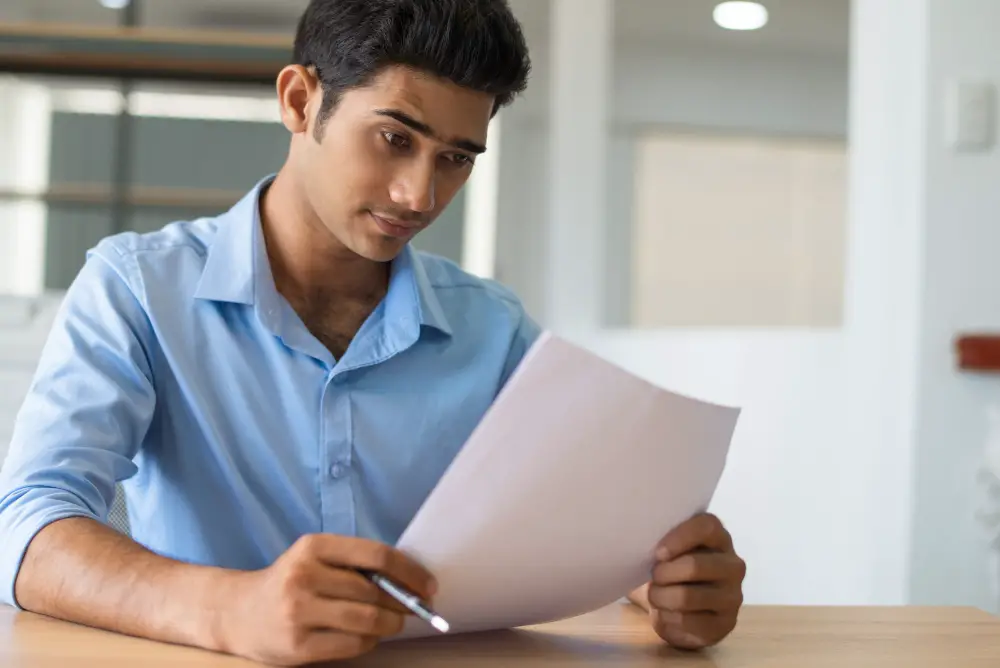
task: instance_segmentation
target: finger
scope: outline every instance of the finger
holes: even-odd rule
[[[742,592],[737,588],[712,585],[673,585],[665,587],[657,586],[651,586],[648,594],[650,605],[655,609],[666,612],[700,612],[727,613],[739,609],[742,603]]]
[[[655,585],[664,586],[677,584],[692,583],[741,582],[745,575],[745,562],[735,554],[720,552],[693,552],[678,557],[671,561],[661,562],[654,567],[652,574],[652,581]]]
[[[702,514],[694,517],[684,522],[669,532],[661,542],[657,550],[656,557],[661,561],[672,559],[699,548],[706,548],[717,551],[732,551],[733,547],[731,536],[716,516],[709,514]]]
[[[378,638],[334,631],[319,630],[309,634],[297,652],[294,658],[295,662],[301,664],[309,664],[354,658],[371,651],[377,646]]]
[[[338,631],[353,635],[368,636],[379,638],[395,635],[403,629],[405,621],[404,614],[373,605],[351,601],[316,598],[303,614],[302,622],[307,628]]]
[[[307,584],[308,590],[320,597],[338,600],[344,600],[375,605],[399,613],[407,613],[407,609],[365,577],[358,572],[331,567],[326,564],[318,564],[314,575]]]
[[[672,646],[683,649],[695,650],[702,649],[717,642],[728,634],[735,627],[735,619],[714,614],[701,612],[702,613],[661,613],[655,617],[654,623],[656,632]]]
[[[432,575],[422,566],[405,554],[388,545],[374,541],[357,538],[319,534],[309,537],[305,548],[311,555],[329,565],[378,572],[423,598],[430,598],[435,593],[437,585]]]

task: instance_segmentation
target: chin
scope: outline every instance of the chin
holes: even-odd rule
[[[358,254],[369,260],[376,262],[389,262],[396,258],[403,250],[410,239],[380,238],[366,240],[363,250]]]

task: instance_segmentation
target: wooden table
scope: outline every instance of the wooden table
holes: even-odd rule
[[[626,667],[813,668],[851,667],[906,668],[997,668],[1000,664],[1000,620],[973,608],[848,608],[746,607],[737,630],[719,646],[697,654],[672,650],[659,641],[649,628],[645,614],[631,606],[614,605],[583,617],[531,629],[387,643],[363,659],[339,665],[394,667],[542,667],[546,668],[605,665]],[[110,634],[0,607],[0,668],[104,668],[141,666],[145,668],[187,667],[216,668],[257,665],[236,658]]]

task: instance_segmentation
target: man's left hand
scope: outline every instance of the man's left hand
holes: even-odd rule
[[[731,536],[718,518],[710,514],[701,514],[683,523],[670,532],[657,546],[655,565],[646,595],[652,623],[658,635],[671,645],[683,649],[701,649],[718,643],[734,630],[743,600],[742,585],[746,572],[746,564],[735,552]]]

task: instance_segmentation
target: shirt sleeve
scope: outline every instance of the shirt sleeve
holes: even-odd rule
[[[538,323],[518,304],[520,312],[520,321],[511,343],[502,377],[500,389],[504,387],[525,356],[528,351],[541,334],[542,330]]]
[[[135,475],[134,457],[150,423],[156,401],[147,345],[152,339],[152,328],[135,294],[128,285],[127,276],[132,256],[117,256],[113,248],[100,253],[92,251],[65,296],[44,347],[34,378],[16,419],[10,450],[0,476],[0,602],[18,607],[13,589],[26,549],[38,532],[52,522],[71,517],[88,517],[105,523],[115,492],[115,483]]]

